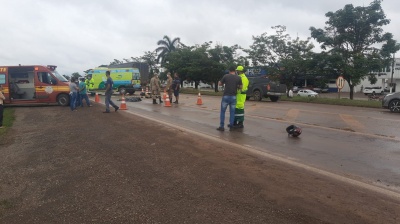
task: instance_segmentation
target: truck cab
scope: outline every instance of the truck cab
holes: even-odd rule
[[[270,98],[271,102],[276,102],[279,100],[280,96],[282,96],[286,94],[287,88],[285,84],[281,84],[278,82],[270,80],[268,76],[264,75],[262,76],[248,77],[249,82],[248,91],[247,89],[246,99],[248,99],[252,98],[256,101],[260,101],[264,98]]]
[[[50,65],[47,66],[35,65],[24,66],[20,65],[18,66],[0,66],[0,85],[2,85],[4,94],[6,98],[5,105],[18,105],[41,104],[57,104],[65,106],[69,104],[69,84],[67,79],[56,72],[56,66]]]

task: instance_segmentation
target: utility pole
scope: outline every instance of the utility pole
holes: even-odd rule
[[[394,92],[393,91],[393,85],[394,87],[393,81],[394,69],[395,65],[394,67],[395,63],[395,53],[393,53],[393,59],[392,63],[391,76],[390,89],[390,93]]]

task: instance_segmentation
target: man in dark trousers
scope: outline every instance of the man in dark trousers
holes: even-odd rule
[[[105,113],[110,113],[109,105],[113,106],[115,110],[116,113],[119,108],[119,107],[115,105],[111,98],[113,91],[113,81],[111,77],[110,76],[110,71],[106,71],[106,75],[107,79],[106,84],[105,99],[106,111],[102,112]]]
[[[236,74],[235,69],[236,68],[232,67],[230,68],[229,69],[229,73],[223,76],[223,77],[219,82],[219,86],[225,85],[223,95],[221,102],[220,119],[220,125],[217,129],[217,130],[222,131],[226,130],[224,129],[225,113],[228,106],[229,106],[230,117],[229,121],[229,125],[230,131],[233,127],[235,115],[236,99],[237,90],[242,88],[242,82],[241,78],[237,75]]]

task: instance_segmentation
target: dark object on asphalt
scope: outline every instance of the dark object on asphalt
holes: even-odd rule
[[[143,100],[139,97],[128,97],[127,96],[126,101],[131,102],[139,102]]]
[[[286,130],[288,134],[288,136],[297,137],[302,133],[302,129],[300,127],[293,125],[291,125],[287,127]]]

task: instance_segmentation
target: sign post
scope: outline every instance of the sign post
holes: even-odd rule
[[[336,84],[338,89],[338,97],[340,100],[340,94],[341,90],[344,86],[345,82],[345,78],[344,80],[343,76],[339,76],[336,80]]]

